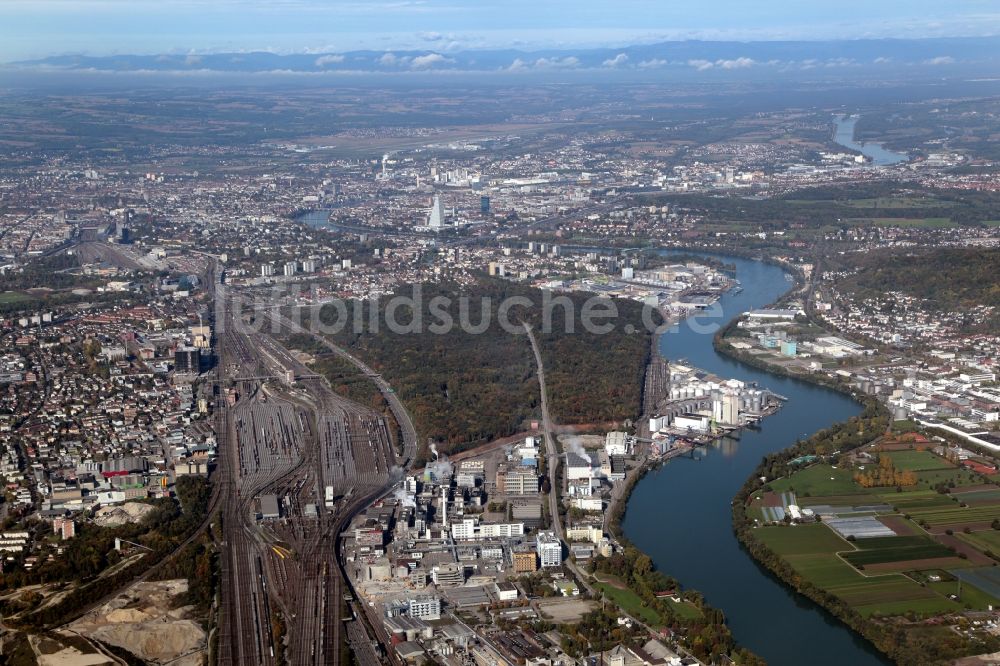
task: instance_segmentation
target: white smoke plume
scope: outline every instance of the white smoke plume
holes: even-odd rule
[[[416,503],[414,497],[406,492],[402,487],[396,487],[393,492],[392,497],[397,500],[402,506],[407,507],[416,508]]]
[[[572,436],[562,440],[566,450],[577,454],[589,462],[593,462],[591,456],[583,446],[581,438]]]
[[[429,466],[434,472],[435,476],[439,479],[448,478],[452,476],[454,469],[453,464],[448,460],[446,455],[441,454],[433,464],[432,462]]]

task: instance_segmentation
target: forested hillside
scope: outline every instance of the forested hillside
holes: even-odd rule
[[[563,307],[555,307],[550,333],[542,331],[542,291],[499,280],[484,280],[471,287],[423,284],[422,333],[393,333],[384,326],[386,297],[378,305],[379,330],[355,333],[350,325],[330,337],[368,362],[390,382],[411,413],[422,442],[429,438],[442,443],[441,449],[455,451],[515,433],[540,415],[538,386],[530,344],[524,334],[506,331],[497,321],[501,303],[511,297],[527,298],[533,305],[514,305],[505,315],[511,323],[530,322],[539,333],[553,418],[562,423],[590,423],[635,418],[640,410],[643,374],[650,347],[650,335],[642,325],[642,305],[634,301],[614,300],[619,316],[608,320],[614,328],[606,334],[586,333],[579,322],[583,304],[592,294],[570,294],[576,312],[572,332],[568,332]],[[468,297],[466,320],[476,325],[489,320],[481,333],[465,332],[460,324],[459,296]],[[446,332],[432,332],[427,325],[440,321],[440,312],[447,312],[456,324]],[[329,327],[337,319],[337,312],[329,306],[321,312],[321,320]],[[451,305],[433,312],[430,306],[435,296],[451,299]],[[397,322],[411,322],[412,311],[403,306],[395,312]],[[350,304],[364,309],[364,321],[371,321],[370,304]],[[408,287],[399,293],[410,296]]]
[[[931,250],[918,250],[911,252],[881,251],[852,255],[848,266],[857,268],[858,272],[841,281],[839,285],[842,290],[856,293],[859,297],[874,296],[890,291],[898,291],[929,301],[941,310],[954,310],[975,305],[985,305],[1000,307],[1000,248],[942,248]]]

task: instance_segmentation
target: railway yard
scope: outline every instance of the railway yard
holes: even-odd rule
[[[340,664],[345,639],[363,663],[382,663],[381,653],[372,643],[359,608],[355,605],[337,556],[340,536],[353,516],[401,478],[406,454],[416,447],[412,427],[402,426],[404,457],[397,458],[385,418],[336,394],[324,379],[313,374],[270,336],[243,332],[241,315],[224,295],[217,307],[219,337],[217,413],[220,447],[217,479],[227,500],[223,512],[222,604],[217,650],[219,664]]]

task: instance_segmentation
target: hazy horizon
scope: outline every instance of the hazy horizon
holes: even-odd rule
[[[0,4],[0,23],[8,28],[0,46],[0,61],[6,62],[69,54],[104,56],[124,54],[199,54],[225,52],[324,53],[352,51],[430,50],[441,53],[486,49],[597,48],[689,40],[746,41],[775,41],[994,36],[1000,34],[1000,12],[984,0],[958,0],[946,6],[926,0],[868,2],[847,0],[833,4],[804,3],[791,0],[751,3],[723,0],[712,3],[670,3],[630,0],[615,3],[511,0],[502,3],[453,0],[389,0],[321,2],[317,0],[225,0],[207,5],[189,0],[80,0],[13,0]]]

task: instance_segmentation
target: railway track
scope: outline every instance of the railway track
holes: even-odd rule
[[[276,341],[264,335],[250,337],[231,326],[221,341],[220,374],[238,378],[245,370],[265,377],[259,366],[266,364],[281,378],[288,370],[301,379],[292,387],[265,388],[260,378],[238,381],[239,399],[235,405],[221,405],[220,467],[229,480],[223,516],[224,535],[223,587],[218,656],[219,664],[273,664],[282,647],[274,643],[271,630],[272,612],[279,611],[285,618],[288,664],[339,664],[341,648],[347,637],[342,615],[342,599],[352,586],[339,557],[340,536],[357,514],[391,488],[397,458],[390,442],[384,418],[334,393],[326,381],[312,374]],[[265,492],[279,495],[286,516],[265,526],[253,516],[256,498]],[[333,509],[326,506],[323,488],[333,485],[345,498]],[[376,621],[368,629],[384,643],[389,639]],[[228,305],[222,309],[229,325],[237,322]],[[315,504],[315,517],[305,516],[304,505]],[[415,449],[415,435],[407,440]],[[301,439],[297,449],[290,440]],[[279,541],[287,547],[273,547]]]

